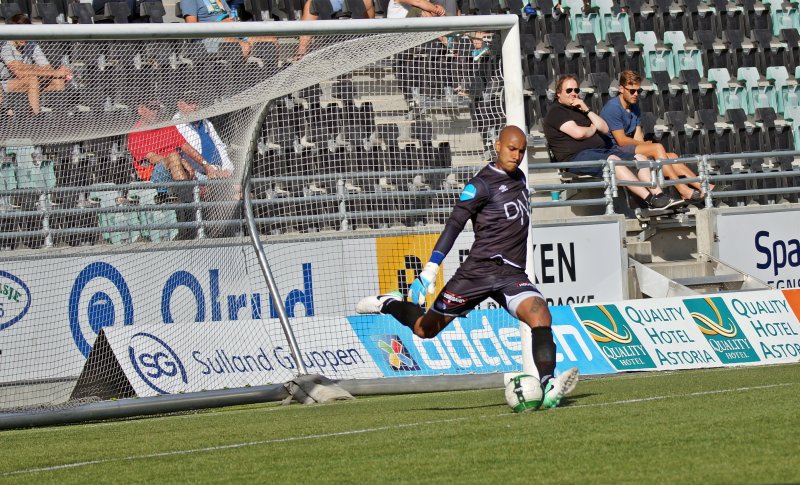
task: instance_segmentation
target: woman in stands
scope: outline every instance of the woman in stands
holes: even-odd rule
[[[65,83],[73,77],[71,71],[65,67],[53,68],[37,43],[23,40],[16,40],[3,43],[0,53],[0,57],[5,66],[0,73],[3,91],[27,93],[29,105],[34,115],[52,110],[40,104],[40,91],[64,91]],[[13,25],[22,25],[32,23],[26,14],[17,14],[10,18],[7,23]]]

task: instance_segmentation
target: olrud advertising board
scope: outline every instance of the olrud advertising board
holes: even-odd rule
[[[360,315],[347,317],[353,329],[384,375],[390,377],[508,372],[518,372],[523,368],[522,345],[518,322],[501,309],[477,309],[465,317],[456,319],[433,339],[421,339],[388,315]],[[558,347],[557,367],[560,372],[576,365],[585,374],[602,374],[614,371],[575,318],[569,307],[553,307],[553,333]]]
[[[138,396],[148,396],[217,389],[262,385],[290,380],[296,373],[297,365],[284,339],[274,331],[267,330],[262,321],[244,321],[208,324],[116,326],[105,329],[105,336],[120,367]],[[300,325],[301,329],[296,336],[302,349],[301,357],[309,373],[321,373],[333,379],[376,378],[381,376],[379,369],[373,364],[366,350],[353,335],[320,343],[313,340],[316,331],[324,332],[347,325],[341,318],[321,317],[314,320],[315,332],[309,331],[309,327]],[[109,366],[109,362],[97,362],[98,366]]]
[[[716,213],[715,247],[717,256],[724,262],[767,283],[777,289],[800,288],[800,235],[798,231],[800,224],[800,208],[782,210],[774,206],[766,210],[751,210],[745,209],[720,211]]]

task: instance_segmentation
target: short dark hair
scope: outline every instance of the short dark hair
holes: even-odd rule
[[[31,24],[31,20],[25,13],[20,13],[13,16],[7,20],[7,24],[18,25]]]

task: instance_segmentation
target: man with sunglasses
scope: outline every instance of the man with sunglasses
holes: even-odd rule
[[[619,95],[609,100],[599,114],[607,124],[609,131],[606,137],[608,144],[613,148],[652,159],[661,160],[678,158],[678,154],[666,151],[662,144],[651,141],[645,141],[640,123],[641,114],[638,102],[642,92],[641,85],[642,76],[631,70],[625,70],[619,76]],[[684,201],[698,203],[704,199],[699,181],[688,184],[681,184],[674,186]],[[673,180],[681,178],[695,178],[696,174],[687,166],[683,163],[663,164],[664,175],[669,179]]]
[[[608,147],[607,142],[601,135],[606,135],[609,129],[602,117],[592,111],[579,96],[580,90],[575,76],[565,75],[558,79],[556,86],[557,103],[548,109],[543,122],[546,140],[555,160],[559,162],[567,162],[609,160],[646,160],[643,156],[617,149]],[[652,209],[666,209],[682,203],[682,201],[672,199],[658,187],[650,189],[639,186],[627,186],[628,190],[641,199]],[[646,168],[639,169],[636,174],[629,166],[615,165],[614,173],[617,180],[650,182],[651,178],[650,170]],[[602,166],[569,168],[569,172],[602,177]]]

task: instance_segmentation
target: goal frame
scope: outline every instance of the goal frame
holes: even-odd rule
[[[0,31],[0,40],[79,41],[168,40],[260,36],[299,36],[304,35],[325,36],[345,34],[385,34],[394,32],[497,31],[501,33],[501,62],[504,84],[505,124],[517,126],[527,133],[524,114],[521,58],[518,17],[512,14],[499,15],[369,20],[365,19],[281,22],[165,24],[23,25]],[[234,389],[92,403],[66,409],[31,413],[0,413],[0,429],[99,420],[279,400],[287,398],[287,392],[282,383],[252,388]],[[502,377],[499,373],[469,376],[436,376],[404,379],[401,387],[387,379],[365,379],[340,383],[354,394],[374,394],[398,392],[418,392],[495,387],[502,387]],[[248,190],[252,176],[253,154],[259,135],[254,129],[249,140],[250,151],[244,166],[244,216],[252,244],[268,287],[277,300],[281,299],[257,229]],[[278,304],[280,322],[298,367],[298,375],[307,374],[288,317]],[[526,269],[529,275],[534,272],[532,251],[528,251]],[[530,354],[530,338],[522,338],[523,356]],[[529,173],[526,156],[520,166],[523,173]],[[267,103],[263,103],[259,119],[264,120]],[[530,365],[528,356],[524,365],[526,371]],[[531,247],[530,226],[527,247]],[[522,323],[520,328],[524,335],[526,329]]]

